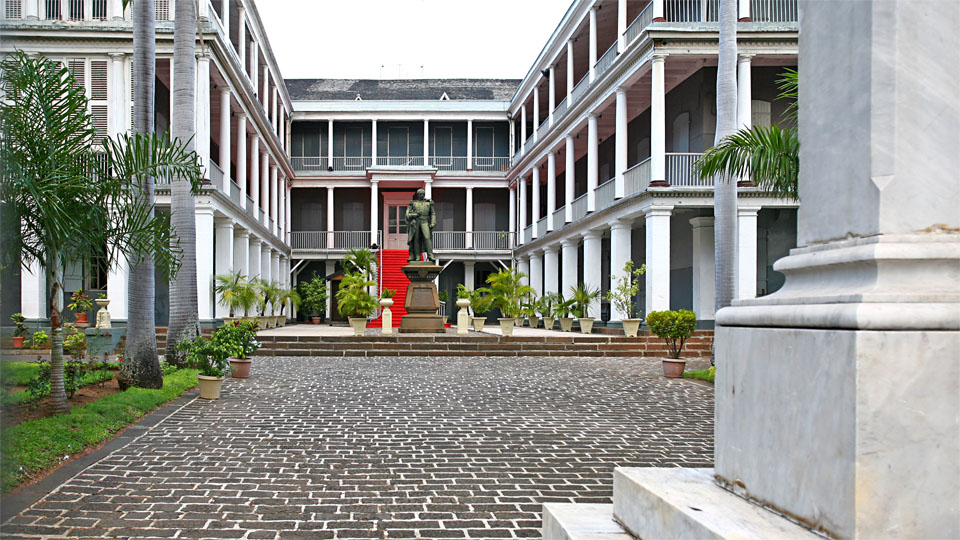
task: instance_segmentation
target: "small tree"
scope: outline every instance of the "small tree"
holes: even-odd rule
[[[504,318],[517,317],[521,314],[521,300],[527,296],[534,293],[534,289],[528,285],[524,285],[522,279],[528,276],[512,268],[506,268],[487,276],[488,287],[482,289],[483,293],[491,296],[493,305],[499,309]]]
[[[376,310],[377,304],[375,297],[368,292],[368,288],[376,285],[373,281],[368,279],[363,272],[353,272],[345,275],[341,281],[340,287],[337,293],[338,309],[342,315],[353,318],[366,318]]]
[[[570,289],[573,302],[573,313],[578,318],[587,318],[587,316],[590,304],[600,296],[601,291],[598,289],[592,289],[585,284],[580,284]]]
[[[305,313],[322,318],[326,315],[327,290],[326,281],[319,277],[315,277],[309,281],[303,282],[298,285],[300,290],[301,304]]]
[[[623,275],[616,279],[615,286],[610,289],[604,299],[614,304],[618,311],[626,316],[627,319],[634,319],[637,313],[636,306],[634,300],[640,289],[640,285],[639,278],[644,274],[646,269],[645,264],[638,268],[634,268],[634,264],[632,260],[628,260],[623,267]]]
[[[670,352],[670,357],[677,360],[680,356],[685,342],[695,330],[697,320],[694,312],[689,310],[665,311],[654,311],[647,314],[646,322],[652,333],[664,339]]]

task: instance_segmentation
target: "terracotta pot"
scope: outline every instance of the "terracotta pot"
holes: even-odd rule
[[[623,319],[622,321],[623,327],[626,337],[637,337],[641,323],[642,323],[642,319]]]
[[[537,328],[539,325],[539,317],[534,316],[530,316],[529,319],[529,323],[531,328]]]
[[[661,360],[664,376],[670,378],[681,378],[685,367],[685,361],[666,358],[662,358]]]
[[[354,336],[364,336],[367,322],[367,320],[365,317],[348,317],[349,323],[352,328],[354,332]]]
[[[554,317],[543,317],[544,327],[547,330],[552,330],[554,326]]]
[[[580,324],[581,332],[584,334],[591,334],[593,325],[595,319],[590,317],[584,317],[582,318],[577,318]]]
[[[561,330],[565,332],[569,332],[572,331],[573,319],[569,317],[562,317],[558,319],[560,324]]]
[[[13,340],[13,347],[16,348],[22,348],[24,343],[25,337],[21,336],[17,337],[16,336],[12,338]]]
[[[214,377],[201,375],[197,374],[200,394],[199,397],[203,399],[218,399],[220,394],[221,387],[224,379],[221,377]]]
[[[321,321],[321,318],[317,316],[312,316],[311,319],[312,324],[318,325]]]
[[[500,318],[498,319],[501,329],[503,337],[511,337],[514,329],[515,319],[511,317],[507,318]]]
[[[231,376],[235,378],[245,378],[249,377],[252,360],[248,359],[228,358],[231,366]]]
[[[75,322],[78,327],[86,327],[89,325],[87,315],[87,313],[77,313],[75,317]]]
[[[473,316],[472,319],[472,324],[475,332],[479,332],[483,331],[484,324],[486,320],[486,317]]]

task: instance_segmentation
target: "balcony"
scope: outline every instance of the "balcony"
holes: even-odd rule
[[[512,247],[512,233],[504,231],[475,231],[471,232],[459,231],[434,231],[432,235],[434,251],[509,251]]]
[[[434,231],[432,236],[435,252],[446,252],[511,251],[513,244],[513,233],[502,231]],[[290,236],[291,247],[296,250],[325,251],[347,251],[351,249],[368,248],[372,245],[370,231],[291,231]],[[381,245],[379,233],[376,244]]]
[[[326,156],[295,156],[290,159],[295,172],[305,176],[335,172],[365,172],[371,165],[374,160],[370,157],[351,157],[335,156],[331,164]],[[474,156],[472,170],[486,172],[506,172],[512,163],[509,156]],[[463,172],[467,171],[467,156],[428,156],[427,166],[435,168],[439,171],[454,171]],[[377,156],[376,165],[382,167],[424,167],[424,155],[414,156]]]
[[[351,249],[368,248],[372,245],[370,231],[290,231],[290,245],[293,250],[320,250],[347,251]],[[380,245],[379,234],[376,243]]]

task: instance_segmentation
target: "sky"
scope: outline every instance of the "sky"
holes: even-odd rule
[[[570,5],[571,0],[260,0],[257,7],[283,78],[519,78],[525,75]]]

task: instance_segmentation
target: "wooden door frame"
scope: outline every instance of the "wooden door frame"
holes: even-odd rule
[[[384,229],[384,237],[383,241],[385,249],[403,249],[392,247],[387,238],[391,233],[389,230],[389,206],[401,206],[406,207],[412,199],[415,193],[414,191],[408,192],[392,192],[381,192],[383,200],[382,202],[383,212],[382,221]]]

